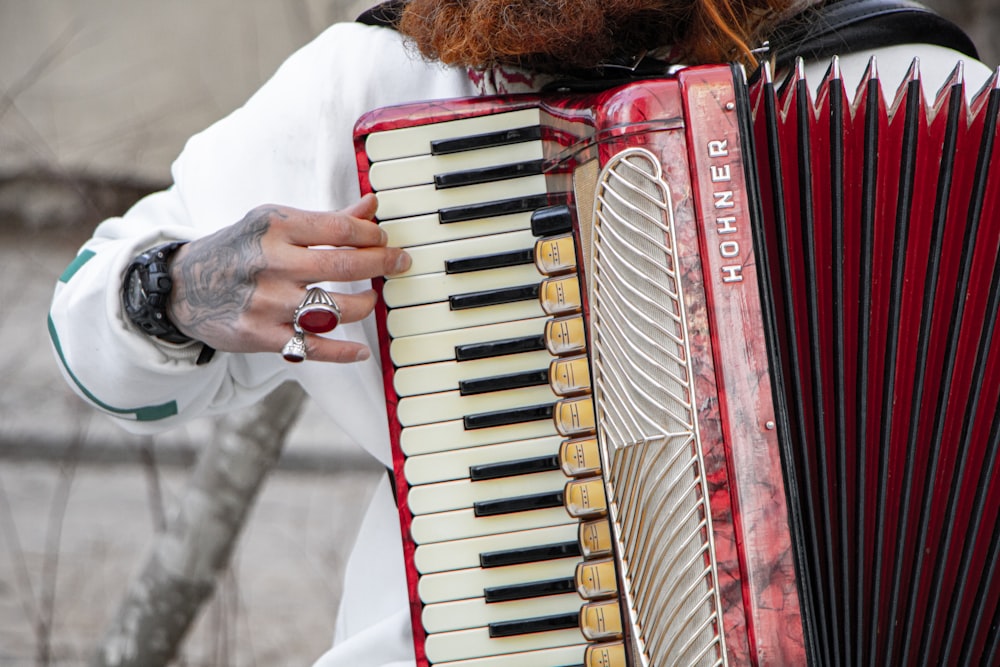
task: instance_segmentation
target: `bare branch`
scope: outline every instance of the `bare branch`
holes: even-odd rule
[[[201,456],[166,532],[157,537],[143,570],[131,584],[113,622],[92,662],[92,667],[127,666],[155,667],[168,664],[176,656],[180,643],[205,600],[211,595],[219,575],[226,567],[240,531],[264,479],[280,454],[287,433],[297,418],[304,400],[304,391],[296,384],[286,383],[253,408],[228,417],[220,426],[216,440]]]

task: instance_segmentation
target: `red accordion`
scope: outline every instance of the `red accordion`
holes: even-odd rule
[[[392,244],[408,248],[414,262],[408,273],[379,282],[378,325],[418,664],[456,667],[771,664],[996,664],[1000,639],[1000,524],[1000,342],[993,339],[1000,296],[1000,180],[994,167],[1000,95],[996,80],[967,103],[959,70],[935,100],[924,100],[916,67],[888,105],[872,66],[854,98],[846,94],[835,62],[815,97],[798,70],[778,91],[764,70],[747,86],[740,71],[725,66],[693,68],[595,93],[467,99],[380,109],[360,119],[355,136],[362,190],[379,195],[378,218]]]

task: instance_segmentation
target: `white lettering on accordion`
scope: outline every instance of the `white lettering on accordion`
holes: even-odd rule
[[[726,239],[726,236],[737,232],[736,217],[731,215],[725,215],[729,210],[736,208],[733,189],[720,189],[732,181],[732,164],[727,162],[722,164],[714,164],[709,166],[709,178],[714,187],[719,188],[713,191],[714,208],[716,215],[716,233],[720,237],[719,246],[720,255],[727,260],[737,259],[740,255],[740,245],[738,241]],[[742,263],[721,265],[722,283],[743,282]],[[708,154],[710,158],[719,159],[729,158],[728,140],[708,141]]]

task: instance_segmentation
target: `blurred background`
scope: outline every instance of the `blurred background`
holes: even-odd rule
[[[48,301],[53,284],[98,220],[121,212],[141,195],[169,184],[169,165],[189,135],[236,109],[289,54],[332,22],[354,18],[370,0],[174,0],[168,3],[145,0],[0,0],[0,666],[85,665],[149,543],[181,489],[199,444],[213,437],[217,424],[203,421],[158,438],[131,438],[83,405],[66,389],[43,333]],[[337,510],[347,501],[369,493],[380,473],[337,437],[323,417],[309,406],[256,505],[230,569],[177,662],[184,665],[307,665],[329,645],[339,591],[340,568],[357,518]],[[939,0],[928,3],[969,29],[988,65],[997,66],[1000,0]]]

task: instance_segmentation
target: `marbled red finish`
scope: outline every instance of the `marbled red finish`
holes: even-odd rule
[[[727,66],[686,70],[679,79],[647,81],[593,95],[541,99],[535,96],[466,99],[376,110],[358,121],[355,141],[362,192],[370,192],[363,138],[371,132],[540,105],[548,122],[543,133],[555,149],[550,165],[555,192],[567,193],[572,167],[598,152],[602,162],[626,147],[642,146],[658,156],[671,191],[683,279],[699,410],[698,423],[709,480],[710,499],[729,664],[805,664],[803,641],[776,437],[766,424],[774,420],[747,211],[740,209],[739,262],[744,280],[739,286],[721,285],[719,243],[716,234],[706,141],[726,139],[732,142],[732,174],[742,179],[735,114],[724,107],[732,95],[732,76]],[[410,520],[396,412],[397,403],[385,324],[386,308],[380,301],[377,311],[389,419],[418,663],[426,665],[413,555],[415,546],[409,536]],[[741,207],[746,195],[742,192],[734,198]]]
[[[708,316],[717,381],[724,464],[730,478],[736,546],[731,552],[739,561],[739,576],[750,654],[731,656],[737,664],[793,665],[806,661],[779,446],[761,312],[750,213],[750,193],[746,185],[732,74],[717,68],[696,68],[680,73],[688,117],[701,119],[689,125],[689,163],[695,174],[692,179],[708,308]],[[732,606],[727,610],[726,629],[741,623],[742,618],[731,618]]]

